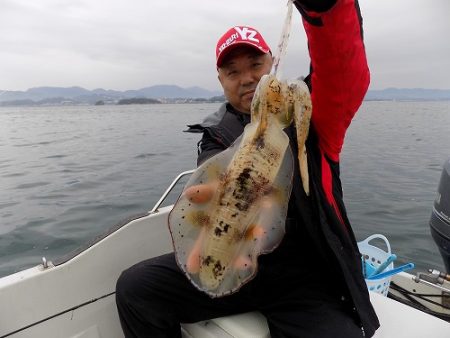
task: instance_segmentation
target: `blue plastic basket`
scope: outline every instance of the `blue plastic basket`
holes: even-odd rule
[[[391,256],[391,247],[389,241],[384,235],[379,234],[375,234],[358,243],[359,250],[362,255],[363,272],[365,272],[365,277],[367,276]],[[371,280],[365,279],[369,291],[375,292],[387,296],[392,275],[384,278]],[[387,251],[368,243],[375,239],[380,239],[386,243]],[[394,265],[392,261],[384,271],[388,271],[394,269]]]

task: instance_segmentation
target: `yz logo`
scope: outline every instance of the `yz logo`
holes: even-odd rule
[[[257,32],[247,27],[233,27],[240,36],[242,40],[248,40],[259,43],[259,39],[255,38]]]

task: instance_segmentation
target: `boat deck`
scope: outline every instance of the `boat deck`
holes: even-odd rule
[[[375,333],[374,338],[422,338],[426,337],[441,338],[450,338],[450,323],[422,312],[376,293],[370,292],[371,299],[380,321],[380,327]],[[183,333],[185,338],[207,337],[214,338],[244,337],[261,338],[270,338],[268,327],[265,318],[258,312],[249,313],[206,321],[194,324],[187,324],[183,325],[184,331]]]

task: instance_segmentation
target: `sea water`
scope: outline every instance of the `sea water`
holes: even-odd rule
[[[51,260],[69,253],[128,217],[150,210],[178,172],[196,167],[197,143],[202,135],[183,132],[187,124],[200,122],[204,117],[218,109],[219,104],[157,104],[117,106],[0,107],[0,277],[40,263],[43,256]],[[450,113],[449,102],[372,102],[364,102],[347,133],[341,160],[341,171],[345,201],[357,239],[361,240],[374,233],[381,233],[389,238],[393,251],[400,258],[398,262],[414,262],[418,269],[436,268],[443,270],[443,264],[429,231],[428,223],[443,164],[450,155]]]

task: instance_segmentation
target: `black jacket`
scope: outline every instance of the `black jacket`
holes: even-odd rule
[[[317,265],[327,261],[326,265],[338,267],[331,275],[332,288],[339,284],[343,289],[342,293],[348,295],[361,326],[368,337],[372,336],[379,325],[378,319],[370,302],[368,291],[362,274],[360,253],[344,207],[339,170],[339,163],[323,157],[319,149],[316,134],[312,127],[306,144],[308,156],[308,167],[310,178],[310,196],[306,196],[301,183],[298,162],[294,160],[294,173],[293,186],[288,213],[288,218],[286,226],[292,226],[292,220],[296,218],[295,225],[303,228],[301,232],[307,236],[304,242],[309,242],[319,256],[316,261]],[[201,124],[189,125],[188,132],[204,133],[199,145],[198,164],[229,147],[242,133],[246,124],[250,122],[250,115],[238,112],[228,104],[223,104],[215,114],[211,115]],[[324,159],[329,165],[334,188],[333,193],[340,215],[336,214],[335,210],[328,202],[322,187],[322,168]],[[297,148],[295,128],[291,126],[285,130],[289,136],[291,148],[296,159]]]

